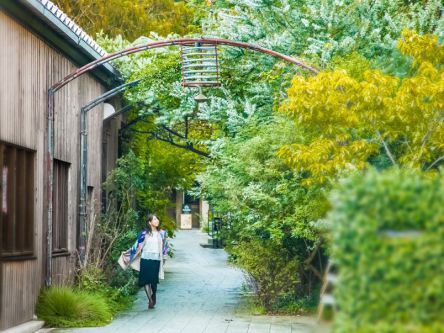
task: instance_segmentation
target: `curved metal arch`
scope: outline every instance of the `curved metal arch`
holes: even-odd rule
[[[248,43],[232,41],[231,40],[212,38],[190,38],[188,39],[177,39],[153,42],[116,52],[91,62],[71,73],[48,89],[47,112],[47,122],[46,137],[47,141],[46,170],[45,178],[47,185],[47,255],[46,282],[47,286],[51,286],[52,264],[52,232],[53,210],[53,183],[54,135],[54,113],[55,93],[70,82],[82,75],[103,64],[130,54],[152,49],[169,46],[192,45],[196,43],[215,45],[225,45],[247,49],[262,53],[267,54],[293,64],[316,74],[320,71],[299,59],[285,55],[275,51]]]
[[[248,43],[233,41],[224,39],[206,38],[195,39],[191,38],[192,39],[177,39],[153,42],[138,46],[133,47],[107,55],[88,64],[78,69],[70,74],[60,81],[53,85],[50,89],[55,92],[76,78],[100,65],[130,54],[152,49],[169,46],[193,45],[193,44],[198,43],[214,45],[224,45],[248,49],[258,52],[270,55],[288,62],[292,63],[297,66],[305,69],[313,73],[319,73],[318,69],[307,64],[299,59],[285,55],[275,51]]]

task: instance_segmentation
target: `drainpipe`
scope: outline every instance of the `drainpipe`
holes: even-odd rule
[[[53,204],[53,182],[54,178],[53,169],[54,147],[54,91],[51,87],[48,91],[48,110],[47,133],[48,139],[47,174],[48,172],[47,195],[48,204],[47,217],[47,251],[46,274],[46,285],[47,287],[51,286],[52,282],[52,226]]]
[[[79,253],[80,263],[84,264],[86,245],[87,233],[86,229],[87,217],[87,146],[87,123],[86,118],[88,111],[127,88],[138,84],[141,80],[137,80],[121,85],[103,94],[81,108],[80,117],[80,167],[79,210],[79,232],[80,236],[79,243]]]

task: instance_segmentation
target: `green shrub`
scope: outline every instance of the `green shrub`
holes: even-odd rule
[[[44,320],[47,326],[64,328],[73,327],[79,327],[102,326],[110,322],[112,318],[111,312],[108,305],[102,296],[72,289],[73,288],[56,286],[43,290],[40,295],[37,303],[36,312],[39,319]]]
[[[349,322],[342,323],[338,328],[341,332],[366,333],[432,333],[444,333],[444,325],[441,323],[421,324],[401,323],[390,323],[381,321],[373,324],[369,324],[361,325],[358,330],[354,325]]]
[[[271,240],[265,241],[254,240],[249,242],[242,242],[232,249],[236,264],[246,271],[251,278],[252,286],[256,294],[264,307],[271,312],[273,301],[279,296],[292,291],[298,282],[298,276],[297,272],[299,265],[297,258],[291,257],[287,251],[277,244],[274,244]]]
[[[140,288],[138,285],[138,273],[133,270],[128,269],[124,270],[118,268],[113,271],[113,274],[109,278],[109,283],[112,288],[118,289],[120,293],[124,296],[133,296],[138,292]]]
[[[97,294],[101,295],[108,305],[110,310],[113,315],[130,308],[134,301],[136,292],[140,289],[137,284],[137,279],[135,276],[134,271],[118,269],[109,274],[111,279],[109,282],[103,270],[96,267],[90,266],[79,270],[77,283],[79,290],[92,294]]]
[[[92,266],[88,266],[79,270],[78,274],[77,285],[81,290],[92,293],[97,292],[101,290],[106,287],[105,280],[105,276],[102,270],[96,267]]]
[[[255,294],[251,292],[251,288],[247,285],[243,285],[244,291],[241,291],[241,296],[234,313],[241,316],[246,315],[263,315],[267,314],[267,311],[258,298]]]
[[[332,209],[328,217],[333,232],[332,255],[339,270],[339,278],[335,291],[339,311],[335,318],[336,332],[373,333],[430,332],[443,332],[444,322],[443,310],[444,306],[444,183],[442,179],[405,170],[392,169],[381,173],[372,170],[364,176],[356,175],[342,181],[338,188],[331,197]]]
[[[277,314],[286,314],[291,315],[312,313],[316,311],[319,299],[319,290],[316,290],[310,294],[303,297],[299,297],[298,295],[293,292],[287,293],[279,296],[273,301],[271,311]]]
[[[201,228],[201,231],[204,233],[208,234],[210,230],[209,231],[209,227],[208,222],[206,223],[204,223]]]
[[[281,293],[272,300],[268,309],[264,305],[262,300],[258,296],[253,289],[250,280],[250,284],[246,283],[243,284],[241,290],[241,296],[240,301],[236,310],[236,313],[243,315],[262,315],[266,314],[283,315],[293,315],[310,314],[316,311],[319,299],[319,290],[315,289],[311,294],[302,297],[294,292]]]
[[[138,234],[138,232],[135,227],[133,230],[128,230],[125,232],[119,235],[119,237],[114,242],[108,258],[107,263],[107,264],[111,264],[113,271],[116,266],[114,265],[118,262],[117,261],[120,256],[122,251],[125,251],[131,247],[134,243],[137,238]]]

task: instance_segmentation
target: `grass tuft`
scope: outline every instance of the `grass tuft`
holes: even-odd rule
[[[103,296],[87,293],[82,291],[78,291],[68,287],[55,286],[48,289],[43,290],[39,297],[36,310],[37,315],[39,319],[44,320],[47,326],[64,328],[102,326],[110,322],[112,318],[111,312],[108,305]]]

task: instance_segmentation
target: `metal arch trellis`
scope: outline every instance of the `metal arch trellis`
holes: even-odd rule
[[[63,79],[52,86],[48,89],[54,93],[71,81],[85,73],[99,66],[100,65],[130,54],[139,52],[151,49],[169,46],[188,46],[198,43],[210,45],[225,45],[247,49],[266,54],[276,57],[288,62],[292,63],[297,66],[305,69],[313,73],[319,73],[318,69],[307,64],[301,60],[293,57],[288,56],[272,50],[247,43],[228,40],[224,39],[208,38],[204,38],[200,39],[178,39],[153,42],[116,52],[96,60],[78,69],[67,76]]]
[[[319,73],[317,69],[296,58],[285,55],[269,49],[247,43],[215,38],[192,38],[188,39],[178,39],[153,42],[133,47],[113,53],[91,62],[76,70],[58,82],[53,85],[48,89],[47,122],[46,134],[47,138],[46,172],[45,176],[47,185],[47,255],[46,284],[51,286],[52,264],[51,266],[52,248],[53,194],[53,176],[54,142],[54,113],[55,93],[71,81],[101,65],[122,57],[135,53],[151,49],[169,46],[180,46],[184,48],[195,45],[202,45],[206,47],[213,46],[216,53],[216,59],[215,64],[217,67],[217,45],[225,45],[247,49],[266,54],[276,57],[316,74]],[[202,70],[205,71],[205,68],[199,66],[200,72],[200,76],[194,77],[192,75],[190,80],[183,79],[183,86],[203,86],[201,85],[213,86],[218,85],[218,67],[213,71],[208,72],[211,78],[203,78],[207,83],[198,80],[202,78]],[[188,75],[193,72],[188,71],[183,68],[183,76]],[[216,74],[216,80],[212,81],[211,75]]]

